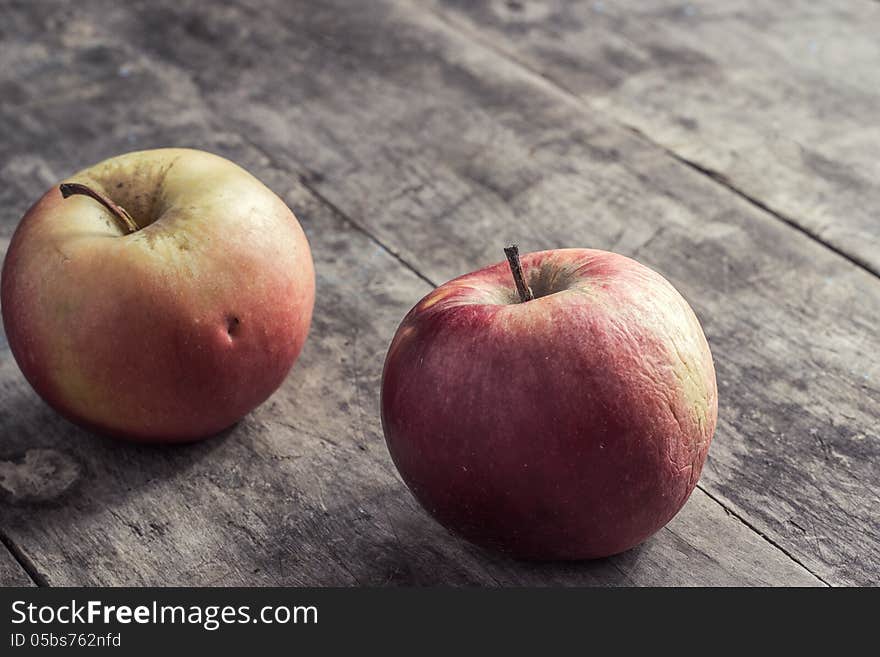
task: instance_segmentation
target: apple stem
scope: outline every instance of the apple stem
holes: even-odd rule
[[[518,245],[512,244],[504,249],[516,287],[521,302],[526,302],[535,299],[531,289],[526,283],[524,277],[520,259]]]
[[[83,184],[77,183],[61,183],[59,188],[63,198],[66,199],[73,195],[84,195],[94,199],[103,205],[113,216],[119,226],[127,234],[135,232],[140,228],[126,210],[114,202],[105,195]]]

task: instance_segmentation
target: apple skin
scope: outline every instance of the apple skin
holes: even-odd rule
[[[717,421],[717,393],[713,362],[703,331],[691,308],[671,284],[654,271],[624,256],[598,250],[563,249],[523,255],[523,271],[537,298],[520,303],[506,261],[450,281],[427,295],[405,316],[388,350],[383,375],[381,403],[382,422],[389,451],[405,482],[425,509],[449,530],[481,546],[524,559],[569,560],[606,557],[634,547],[664,526],[682,507],[697,483]]]
[[[191,441],[212,435],[234,423],[269,396],[281,384],[304,344],[313,312],[315,282],[310,248],[300,225],[285,203],[244,169],[216,155],[190,149],[163,149],[130,153],[106,160],[67,179],[100,191],[127,210],[142,228],[126,235],[109,210],[92,198],[79,195],[63,199],[56,185],[25,214],[11,241],[2,271],[2,315],[9,346],[26,379],[46,402],[72,421],[103,433],[132,440],[158,442]]]

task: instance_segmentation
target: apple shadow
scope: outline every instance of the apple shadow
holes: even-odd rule
[[[638,586],[628,573],[632,573],[652,538],[621,553],[603,558],[576,560],[542,560],[520,559],[494,552],[485,548],[469,544],[469,549],[481,560],[492,564],[493,568],[502,572],[510,580],[498,582],[502,586],[561,586],[570,587],[611,586],[617,587]],[[464,541],[460,536],[456,540]]]
[[[551,586],[579,587],[598,586],[635,586],[639,578],[636,574],[652,567],[652,538],[625,552],[601,559],[569,561],[543,561],[518,559],[472,543],[445,528],[426,512],[401,482],[333,509],[332,514],[321,517],[324,544],[336,546],[335,556],[347,563],[349,570],[356,573],[359,582],[372,586],[406,587],[439,586],[490,587]],[[352,532],[352,526],[362,526],[362,531]],[[276,558],[286,558],[280,550]],[[286,536],[282,531],[278,538]]]

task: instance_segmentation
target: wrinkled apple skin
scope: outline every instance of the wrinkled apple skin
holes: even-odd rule
[[[314,300],[314,274],[309,245],[299,223],[281,199],[243,169],[216,155],[188,149],[164,149],[131,153],[107,160],[66,179],[98,189],[127,210],[143,228],[126,235],[107,209],[90,197],[78,196],[63,199],[56,185],[25,214],[12,239],[2,271],[2,309],[4,326],[12,353],[31,386],[56,410],[73,421],[111,435],[142,441],[186,441],[206,437],[231,425],[264,400],[280,385],[300,352],[308,332]]]
[[[637,545],[665,525],[682,507],[697,483],[717,421],[717,390],[711,354],[699,322],[683,297],[660,275],[629,258],[598,250],[566,249],[527,254],[522,259],[525,276],[538,298],[520,304],[507,263],[500,263],[446,283],[423,298],[401,322],[385,361],[381,402],[382,422],[390,453],[405,482],[423,506],[448,529],[480,545],[522,558],[552,560],[596,558],[616,554]]]

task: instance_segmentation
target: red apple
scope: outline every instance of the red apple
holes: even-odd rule
[[[314,274],[309,245],[299,223],[284,202],[245,170],[218,156],[186,148],[134,152],[106,160],[69,178],[63,186],[50,189],[25,215],[12,238],[2,273],[2,314],[9,345],[26,379],[51,406],[73,421],[109,434],[143,441],[177,441],[204,438],[232,424],[264,400],[280,385],[300,352],[307,335],[314,301]]]
[[[608,556],[635,546],[664,526],[685,503],[697,482],[717,422],[717,391],[711,354],[697,317],[674,287],[654,271],[622,255],[590,249],[564,249],[527,254],[522,258],[522,295],[517,293],[512,275],[519,257],[511,254],[511,267],[502,262],[450,281],[427,295],[405,316],[388,350],[383,376],[381,406],[383,427],[390,453],[406,484],[425,508],[448,529],[480,545],[526,559],[581,559]]]

